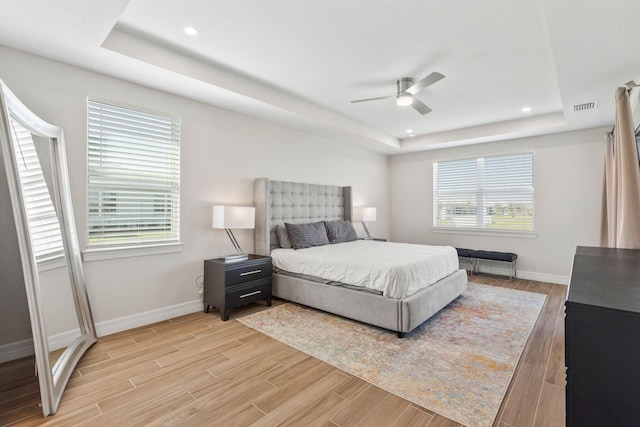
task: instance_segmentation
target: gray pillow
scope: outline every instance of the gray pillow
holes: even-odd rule
[[[287,230],[284,225],[277,225],[276,228],[276,234],[279,240],[279,247],[287,249],[292,248],[291,242],[288,235]]]
[[[328,238],[331,244],[348,242],[353,241],[358,239],[357,234],[351,222],[346,221],[342,220],[335,220],[331,221],[324,221],[325,226]]]
[[[302,249],[317,246],[328,245],[329,242],[323,221],[320,221],[315,223],[301,224],[293,224],[285,223],[286,230],[293,249]]]

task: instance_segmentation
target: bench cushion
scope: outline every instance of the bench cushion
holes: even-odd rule
[[[471,251],[469,255],[466,255],[469,257],[481,259],[493,260],[498,261],[513,262],[518,258],[517,254],[513,253],[497,252],[493,251],[475,250],[476,251]]]
[[[475,251],[471,249],[457,248],[456,249],[459,257],[471,257],[471,253]]]

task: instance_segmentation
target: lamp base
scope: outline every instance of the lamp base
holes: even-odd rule
[[[365,240],[369,240],[372,239],[372,238],[366,225],[365,221],[361,221],[362,225],[367,237],[366,236]]]
[[[229,263],[241,261],[246,260],[248,259],[248,255],[244,254],[236,254],[238,255],[233,255],[225,256],[224,259],[225,263]]]

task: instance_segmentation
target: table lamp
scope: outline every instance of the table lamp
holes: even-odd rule
[[[368,239],[372,238],[366,225],[366,221],[376,221],[376,207],[361,207],[356,209],[354,213],[354,219],[361,221],[363,227]]]
[[[224,229],[232,243],[233,246],[237,253],[233,255],[224,256],[225,261],[239,261],[249,258],[242,250],[231,229],[251,229],[255,228],[255,207],[227,206],[223,206],[217,205],[213,207],[213,213],[212,228],[217,229]]]

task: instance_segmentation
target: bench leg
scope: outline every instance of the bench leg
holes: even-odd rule
[[[517,278],[517,260],[512,262],[495,260],[484,259],[480,259],[474,258],[472,261],[472,270],[473,270],[472,274],[480,274],[480,265],[482,261],[488,261],[504,263],[509,263],[510,267],[509,280],[512,281]]]

